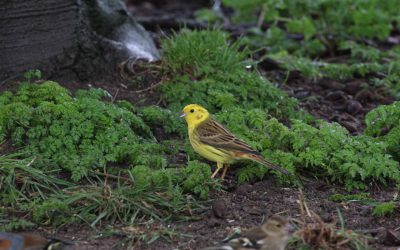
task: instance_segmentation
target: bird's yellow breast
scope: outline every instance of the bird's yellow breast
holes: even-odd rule
[[[232,163],[236,160],[235,159],[232,155],[225,151],[220,150],[212,146],[202,143],[196,134],[193,130],[189,130],[189,139],[192,146],[195,151],[196,152],[205,158],[209,160],[214,162],[227,163]]]

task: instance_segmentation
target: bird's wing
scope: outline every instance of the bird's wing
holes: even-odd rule
[[[254,250],[257,249],[261,249],[263,241],[264,238],[265,240],[266,235],[264,231],[263,232],[261,228],[257,227],[257,228],[250,229],[250,230],[237,237],[229,239],[229,241],[225,241],[225,245],[223,246],[229,246],[234,250],[243,249],[250,249]],[[218,248],[221,249],[223,248]]]
[[[264,239],[268,236],[267,235],[260,227],[256,227],[247,231],[242,234],[241,238],[246,239],[250,242],[255,246],[257,246],[260,244],[259,241]]]
[[[259,155],[260,153],[244,142],[236,137],[229,131],[216,121],[212,119],[208,119],[197,127],[195,131],[198,136],[200,141],[205,144],[212,146],[216,148],[224,150],[235,151],[243,153],[248,153],[252,154]]]

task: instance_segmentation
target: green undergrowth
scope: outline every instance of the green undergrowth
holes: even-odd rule
[[[369,202],[367,201],[372,201],[372,198],[371,198],[369,193],[358,193],[356,194],[345,194],[347,195],[341,194],[335,194],[328,197],[328,200],[335,202],[341,202],[358,201],[364,201]]]
[[[83,222],[95,228],[105,220],[129,225],[145,219],[188,219],[194,210],[201,206],[201,201],[208,198],[209,191],[218,187],[218,181],[210,179],[211,166],[198,160],[204,160],[189,146],[185,122],[177,117],[182,108],[189,103],[201,104],[238,136],[260,151],[264,157],[295,174],[289,177],[270,171],[281,184],[298,184],[298,174],[310,175],[331,182],[343,184],[347,189],[366,189],[370,183],[400,183],[399,162],[393,137],[396,138],[399,116],[395,104],[372,111],[367,117],[367,132],[359,136],[351,136],[346,129],[337,124],[319,121],[298,107],[297,101],[275,87],[273,83],[263,78],[253,67],[247,50],[238,43],[229,43],[229,35],[217,30],[191,31],[184,30],[179,34],[163,41],[164,58],[161,68],[170,80],[161,85],[162,97],[167,106],[163,108],[154,106],[138,107],[124,101],[112,101],[107,92],[99,89],[81,90],[72,95],[69,91],[52,81],[34,83],[20,83],[20,87],[15,93],[5,92],[0,95],[0,141],[5,142],[2,147],[15,149],[16,155],[5,155],[0,158],[0,199],[2,214],[23,213],[26,221],[15,221],[6,216],[6,227],[15,228],[32,223],[36,225],[62,225]],[[259,164],[245,161],[238,163],[236,173],[239,183],[264,177],[268,170]],[[187,164],[179,164],[179,155],[183,148],[189,157]],[[28,79],[38,77],[34,73],[26,75]],[[385,134],[379,132],[384,128],[390,132]]]
[[[390,36],[392,31],[398,30],[400,20],[399,16],[400,8],[397,0],[304,0],[259,0],[249,1],[223,0],[223,6],[232,8],[233,14],[231,21],[237,24],[249,23],[255,25],[244,37],[242,41],[252,49],[260,52],[260,48],[266,51],[263,56],[272,58],[281,63],[282,67],[290,71],[297,70],[315,80],[322,77],[331,77],[340,80],[357,77],[366,77],[366,82],[372,86],[380,85],[386,86],[393,95],[400,99],[400,83],[399,79],[400,59],[399,46],[394,43],[390,45],[386,43]],[[221,14],[212,10],[203,9],[197,13],[197,18],[218,25],[222,23]],[[261,28],[262,24],[269,28]],[[324,59],[334,59],[329,61]]]
[[[388,148],[388,152],[392,154],[397,161],[400,161],[400,102],[395,102],[390,105],[382,105],[373,110],[367,114],[366,119],[366,127],[365,132],[366,134],[374,137],[378,140],[386,144]]]
[[[2,209],[5,214],[18,212],[27,214],[29,219],[24,225],[31,223],[38,225],[63,225],[84,221],[94,228],[104,220],[129,224],[138,220],[154,218],[160,220],[172,218],[190,219],[188,212],[200,207],[201,200],[207,200],[210,189],[218,187],[216,181],[209,178],[211,174],[210,166],[196,161],[189,161],[187,167],[169,165],[170,158],[178,152],[181,143],[177,140],[168,140],[158,141],[152,133],[156,126],[161,126],[167,133],[176,134],[184,127],[177,124],[177,115],[158,107],[137,108],[125,101],[112,103],[105,91],[98,89],[80,90],[73,96],[64,88],[52,81],[46,81],[38,84],[22,83],[16,93],[4,92],[0,97],[0,141],[5,142],[1,147],[12,147],[16,153],[0,156],[0,204],[7,204]],[[21,227],[21,221],[6,220],[5,229]],[[187,200],[191,196],[196,198]]]
[[[352,137],[345,128],[337,124],[316,120],[297,106],[297,101],[289,97],[270,82],[262,78],[258,72],[246,70],[246,66],[252,62],[245,61],[246,50],[237,51],[237,43],[229,44],[225,33],[215,30],[184,32],[163,42],[165,67],[174,77],[162,89],[168,108],[177,112],[189,103],[196,103],[204,106],[234,133],[260,151],[268,159],[294,173],[312,173],[317,177],[344,184],[348,190],[356,188],[364,189],[372,182],[385,183],[390,180],[400,184],[400,173],[399,164],[392,149],[393,145],[387,140],[372,137],[368,134]],[[243,162],[237,172],[239,182],[247,181],[255,177],[262,178],[267,172],[266,168],[254,163]],[[385,115],[382,119],[394,125],[400,114],[389,117]],[[294,181],[277,173],[278,179],[284,182]],[[396,137],[389,136],[394,141]]]
[[[228,44],[228,34],[215,30],[207,30],[191,32],[184,29],[179,35],[163,41],[162,45],[164,49],[164,65],[168,73],[175,77],[167,84],[163,85],[163,96],[170,109],[176,111],[181,110],[183,104],[195,103],[207,107],[210,112],[214,113],[224,109],[239,107],[246,109],[258,108],[266,111],[276,117],[283,119],[294,118],[306,120],[312,119],[310,115],[299,109],[295,99],[288,97],[286,93],[276,88],[264,79],[256,72],[248,72],[245,67],[252,64],[245,60],[248,55],[247,50],[238,50],[238,43]]]

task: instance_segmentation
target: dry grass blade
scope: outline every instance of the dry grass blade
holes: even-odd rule
[[[301,217],[300,229],[295,232],[295,235],[301,239],[302,243],[314,249],[368,249],[368,242],[367,238],[352,231],[337,227],[337,219],[330,223],[325,223],[320,217],[320,216],[310,209],[307,204],[302,190],[300,190],[298,203],[300,207]]]

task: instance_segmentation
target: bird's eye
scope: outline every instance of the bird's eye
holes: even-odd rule
[[[281,224],[279,224],[275,225],[279,228],[281,227]]]
[[[194,113],[194,109],[191,109],[190,112],[193,113]]]

